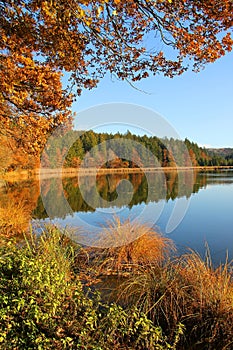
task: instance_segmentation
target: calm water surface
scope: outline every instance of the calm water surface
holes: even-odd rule
[[[31,210],[33,225],[40,225],[46,222],[54,222],[62,226],[67,226],[77,231],[76,239],[84,244],[96,242],[100,233],[105,226],[117,216],[122,222],[127,219],[131,221],[137,220],[143,223],[148,223],[161,233],[173,239],[178,247],[179,252],[184,252],[188,247],[198,251],[202,255],[204,254],[206,241],[210,247],[212,258],[215,263],[225,260],[227,250],[229,259],[233,259],[233,172],[228,170],[215,172],[196,172],[188,171],[176,173],[175,172],[143,174],[102,175],[95,178],[91,176],[59,179],[55,178],[42,180],[40,185],[35,181],[8,183],[0,188],[1,198],[0,203],[10,201],[17,205],[17,201],[24,201]]]

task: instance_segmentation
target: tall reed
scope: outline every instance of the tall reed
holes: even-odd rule
[[[186,341],[183,345],[182,350],[186,346],[192,347],[192,349],[233,349],[233,293],[232,264],[227,262],[215,269],[210,263],[210,258],[206,262],[195,252],[191,252],[182,256],[178,259],[168,261],[161,265],[155,262],[142,266],[134,273],[120,286],[120,290],[118,294],[119,299],[130,305],[137,305],[155,324],[159,324],[164,329],[166,329],[169,336],[173,336],[178,323],[182,323],[186,330],[185,335]]]

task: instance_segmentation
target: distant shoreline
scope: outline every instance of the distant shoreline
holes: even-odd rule
[[[44,179],[54,177],[68,177],[80,175],[81,176],[92,176],[96,174],[100,175],[109,174],[121,174],[146,173],[151,173],[159,171],[167,172],[172,171],[185,171],[198,170],[196,171],[216,170],[233,169],[233,166],[194,166],[190,167],[167,167],[145,168],[98,168],[100,169],[92,168],[81,169],[77,168],[55,168],[57,169],[50,168],[46,169],[46,168],[41,169],[23,170],[15,171],[4,173],[0,173],[0,179],[5,180],[25,180],[33,178],[39,178]]]

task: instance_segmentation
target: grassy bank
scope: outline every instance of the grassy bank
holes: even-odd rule
[[[198,171],[205,171],[222,170],[233,169],[233,166],[195,166],[191,167],[167,167],[145,168],[80,168],[56,168],[58,169],[49,168],[25,170],[21,170],[2,173],[0,171],[0,179],[12,181],[13,180],[25,180],[31,178],[39,178],[39,177],[43,179],[57,177],[70,177],[79,175],[80,176],[92,176],[96,174],[100,175],[109,174],[130,174],[143,172],[146,173],[161,171],[165,172],[176,171],[189,171],[193,170]]]
[[[128,231],[139,237],[131,242],[126,240],[122,246],[116,247],[111,246],[111,242],[116,241],[122,234],[117,221],[105,229],[105,241],[109,243],[110,248],[95,250],[94,259],[88,265],[95,268],[94,276],[118,276],[118,279],[113,279],[106,292],[106,284],[109,278],[104,278],[104,283],[98,282],[98,288],[102,289],[103,294],[107,301],[114,300],[123,306],[136,306],[147,315],[154,325],[161,326],[166,336],[171,340],[175,337],[178,325],[183,324],[185,331],[178,344],[178,349],[233,349],[233,274],[232,263],[228,262],[216,268],[212,266],[210,253],[207,246],[206,255],[204,260],[195,252],[190,250],[187,254],[177,257],[175,253],[175,248],[172,241],[160,235],[143,225],[128,224]],[[124,232],[124,239],[128,236]]]
[[[127,228],[141,234],[133,241],[125,241],[124,246],[114,247],[110,241],[120,234],[117,222],[105,230],[104,234],[111,248],[91,248],[79,247],[69,238],[67,233],[54,228],[49,228],[38,238],[32,234],[19,244],[11,239],[2,239],[0,261],[0,349],[149,349],[232,349],[233,345],[232,329],[233,319],[233,293],[232,266],[228,263],[215,269],[211,265],[209,255],[205,262],[194,251],[175,259],[174,254],[175,247],[171,241],[146,228],[129,224]],[[112,277],[111,293],[106,293],[106,285]]]
[[[1,349],[107,349],[175,349],[180,331],[180,325],[177,329],[177,333],[171,346],[163,335],[161,327],[155,326],[151,320],[137,307],[123,308],[115,303],[107,304],[102,302],[98,294],[88,291],[82,284],[79,275],[75,273],[77,261],[81,249],[75,245],[63,234],[55,229],[45,231],[39,239],[32,236],[19,246],[10,240],[1,245],[0,272],[0,345]]]

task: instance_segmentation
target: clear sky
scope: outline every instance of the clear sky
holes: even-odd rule
[[[84,91],[74,104],[73,109],[77,114],[77,122],[79,113],[88,108],[101,104],[117,102],[135,104],[154,110],[167,120],[170,125],[174,128],[182,140],[186,137],[202,146],[211,147],[233,147],[233,52],[228,54],[214,63],[207,65],[203,71],[196,73],[189,71],[180,76],[171,79],[161,76],[156,76],[142,80],[136,87],[148,93],[144,93],[132,88],[128,83],[119,81],[115,78],[112,79],[108,76],[101,81],[96,89]]]

